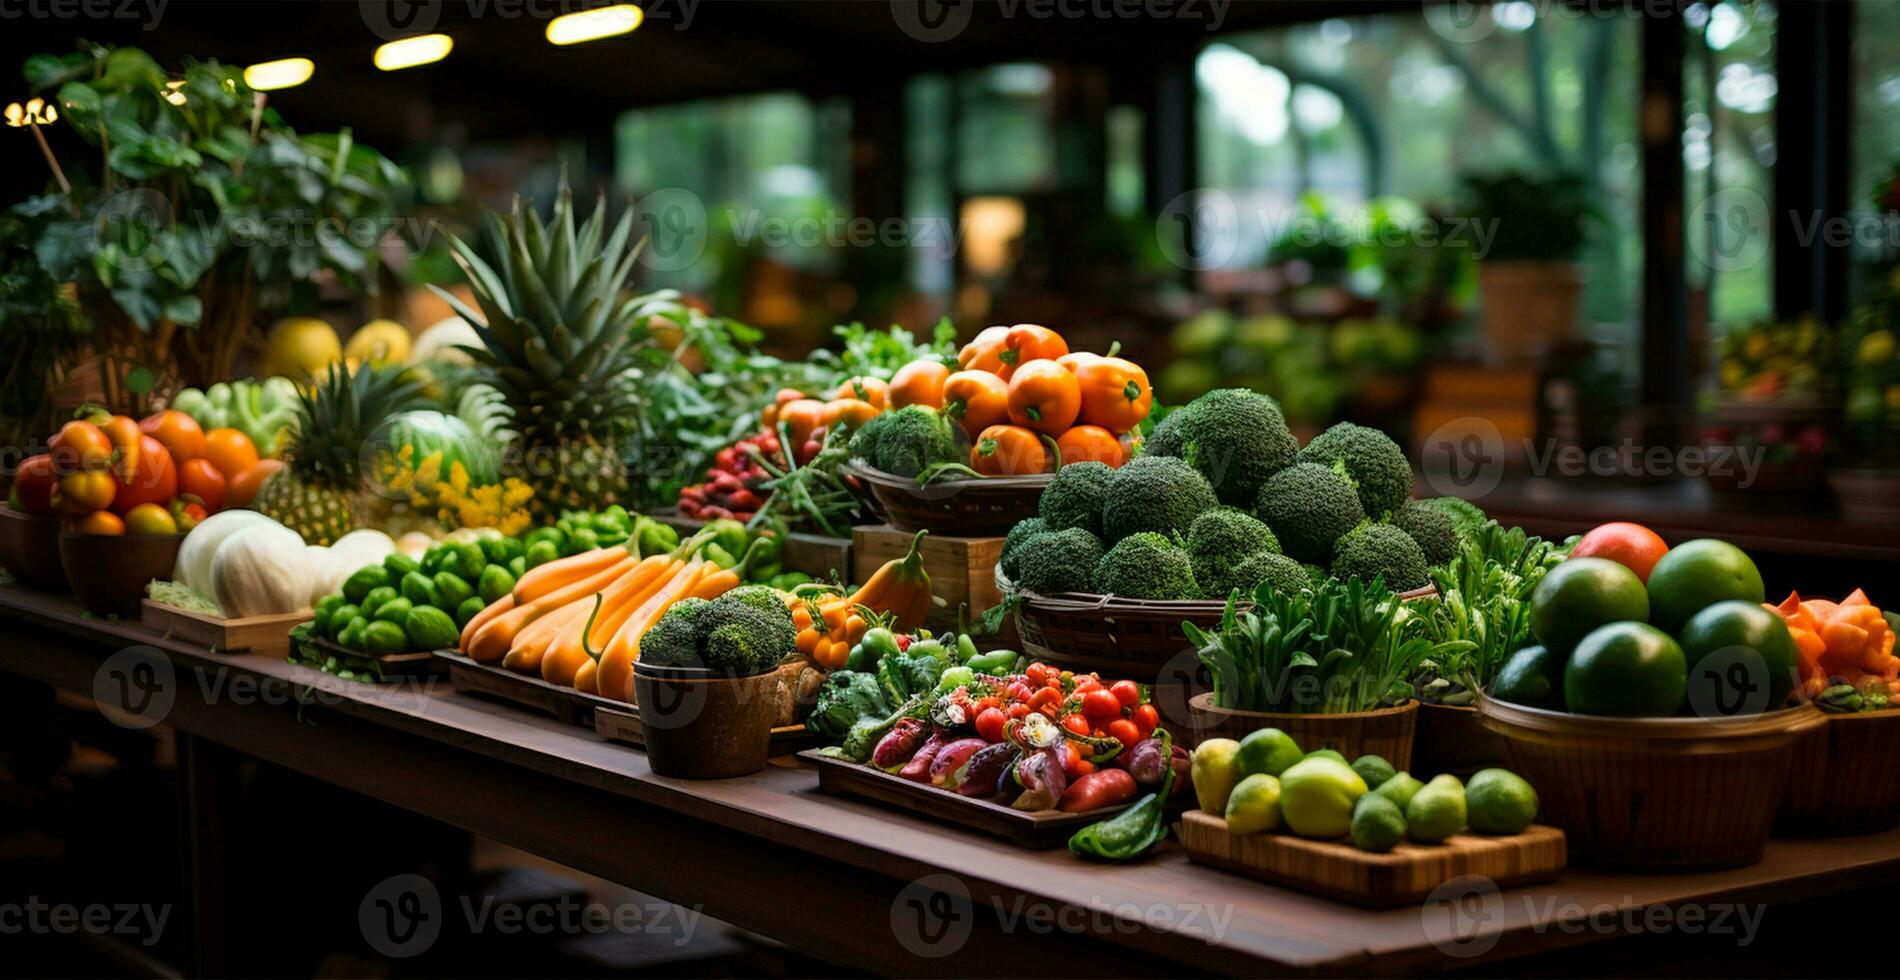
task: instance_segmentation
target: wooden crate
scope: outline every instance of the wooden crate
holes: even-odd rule
[[[289,631],[293,627],[312,618],[310,609],[291,613],[233,618],[223,618],[182,609],[147,599],[142,602],[141,623],[146,627],[181,642],[203,647],[215,653],[248,654],[282,658],[288,654],[290,644]]]
[[[933,631],[952,630],[959,626],[959,606],[967,606],[967,620],[973,626],[985,611],[1003,600],[994,574],[1004,540],[1001,536],[981,538],[942,536],[932,533],[923,538],[921,553],[934,596],[943,600],[944,605],[933,605],[925,625]],[[904,557],[916,532],[901,531],[886,525],[855,527],[852,545],[852,581],[861,584],[886,562]],[[1014,648],[1017,641],[1014,617],[1008,618],[1001,636],[988,638],[996,645]]]
[[[792,531],[787,537],[781,553],[781,565],[784,571],[804,572],[816,579],[829,581],[850,573],[852,544],[850,540]],[[683,538],[698,531],[705,522],[683,517],[674,512],[664,511],[648,515],[680,532]]]
[[[1363,852],[1345,840],[1311,840],[1281,832],[1240,835],[1229,833],[1225,819],[1196,809],[1184,814],[1177,833],[1191,860],[1367,907],[1392,907],[1424,901],[1440,884],[1467,874],[1487,878],[1500,888],[1551,880],[1566,864],[1566,837],[1560,829],[1535,824],[1517,835],[1493,837],[1459,833],[1441,844],[1402,843],[1386,854]]]

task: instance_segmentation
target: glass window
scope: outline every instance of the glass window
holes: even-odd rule
[[[1861,3],[1853,6],[1852,54],[1853,78],[1852,165],[1854,169],[1848,205],[1852,212],[1900,211],[1900,201],[1891,200],[1890,185],[1900,161],[1900,3]],[[1872,235],[1857,232],[1854,294],[1857,298],[1882,288],[1886,284],[1869,280],[1869,267],[1884,264],[1898,251],[1894,221],[1883,219],[1870,226],[1879,230]],[[1884,195],[1890,198],[1882,204],[1875,200]],[[1856,222],[1857,229],[1869,226]]]
[[[1768,225],[1776,152],[1774,116],[1778,86],[1775,64],[1774,30],[1776,11],[1773,4],[1724,2],[1688,6],[1683,17],[1689,33],[1685,60],[1683,141],[1689,289],[1705,305],[1707,321],[1720,327],[1737,327],[1774,315],[1774,259]]]

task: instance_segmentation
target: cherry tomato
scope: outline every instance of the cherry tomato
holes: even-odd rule
[[[1125,708],[1133,708],[1140,702],[1140,686],[1134,681],[1125,679],[1116,681],[1109,689]]]
[[[1131,747],[1144,737],[1138,726],[1131,720],[1124,718],[1118,718],[1108,723],[1105,729],[1106,734],[1120,742],[1125,747]]]
[[[1105,689],[1097,688],[1086,693],[1083,697],[1081,705],[1083,713],[1092,721],[1102,723],[1112,719],[1120,719],[1122,712],[1122,703],[1114,694]]]
[[[1143,704],[1135,707],[1131,713],[1130,719],[1140,731],[1143,737],[1147,737],[1158,727],[1159,721],[1158,711],[1153,704]]]
[[[1029,697],[1028,702],[1032,709],[1041,710],[1048,706],[1059,706],[1063,698],[1059,690],[1045,687],[1035,692]]]
[[[1033,663],[1024,670],[1024,675],[1030,684],[1040,685],[1045,682],[1050,672],[1047,665],[1040,663]]]
[[[990,707],[983,709],[977,713],[974,723],[975,730],[979,736],[990,742],[1002,741],[1007,717],[1000,708]]]
[[[1074,693],[1079,694],[1085,694],[1093,690],[1100,689],[1102,685],[1097,680],[1087,677],[1077,678],[1074,688]]]
[[[1008,700],[1014,702],[1026,702],[1030,699],[1032,691],[1029,685],[1019,681],[1011,683],[1005,690],[1005,694]]]
[[[1027,716],[1032,711],[1025,702],[1018,701],[1008,706],[1005,710],[1007,717],[1011,719],[1021,719]]]
[[[1001,699],[995,695],[989,695],[977,700],[976,705],[979,711],[987,709],[1000,709],[1002,705]]]
[[[1070,714],[1062,718],[1061,724],[1068,730],[1079,735],[1088,735],[1091,727],[1089,721],[1080,714]]]

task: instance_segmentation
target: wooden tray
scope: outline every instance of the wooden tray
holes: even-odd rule
[[[215,653],[252,654],[281,658],[287,656],[290,646],[289,629],[314,617],[310,609],[291,613],[233,618],[221,618],[164,604],[148,598],[142,604],[141,621],[144,626],[179,641],[203,647]]]
[[[645,729],[639,717],[637,706],[621,704],[610,706],[596,706],[594,710],[594,727],[597,733],[609,741],[640,748],[645,748]],[[802,725],[774,727],[771,734],[770,751],[773,755],[790,754],[811,746],[817,741],[817,736]]]
[[[1297,889],[1368,907],[1392,907],[1420,902],[1442,883],[1463,875],[1479,875],[1502,888],[1554,879],[1567,862],[1565,833],[1553,827],[1534,825],[1517,835],[1498,837],[1460,834],[1439,845],[1402,843],[1385,855],[1365,852],[1344,841],[1309,840],[1286,833],[1230,834],[1225,819],[1196,809],[1184,814],[1177,832],[1192,861],[1220,867]]]
[[[451,684],[459,690],[509,702],[550,715],[562,722],[589,728],[597,728],[596,711],[601,708],[623,711],[633,710],[631,706],[606,697],[548,683],[539,677],[518,673],[499,666],[477,663],[458,651],[439,650],[430,655],[445,666]]]
[[[378,682],[389,683],[414,678],[439,676],[445,673],[443,667],[435,662],[433,654],[426,651],[391,654],[378,657],[371,657],[361,651],[352,650],[325,638],[313,638],[305,641],[330,654],[364,661],[373,660],[380,666],[380,677]]]
[[[918,783],[868,766],[825,755],[815,748],[799,752],[797,758],[817,768],[821,791],[869,799],[971,829],[1010,839],[1021,845],[1034,848],[1062,847],[1078,829],[1105,819],[1126,808],[1127,804],[1081,813],[1064,813],[1056,810],[1022,811],[985,799],[968,797],[924,783]]]

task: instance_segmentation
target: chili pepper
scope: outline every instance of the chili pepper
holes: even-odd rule
[[[1069,839],[1068,846],[1071,851],[1086,858],[1111,862],[1120,862],[1145,854],[1166,836],[1165,803],[1171,793],[1175,779],[1175,769],[1169,767],[1158,790],[1145,796],[1115,817],[1084,827]],[[1165,751],[1172,752],[1170,738],[1164,729],[1161,736]]]

